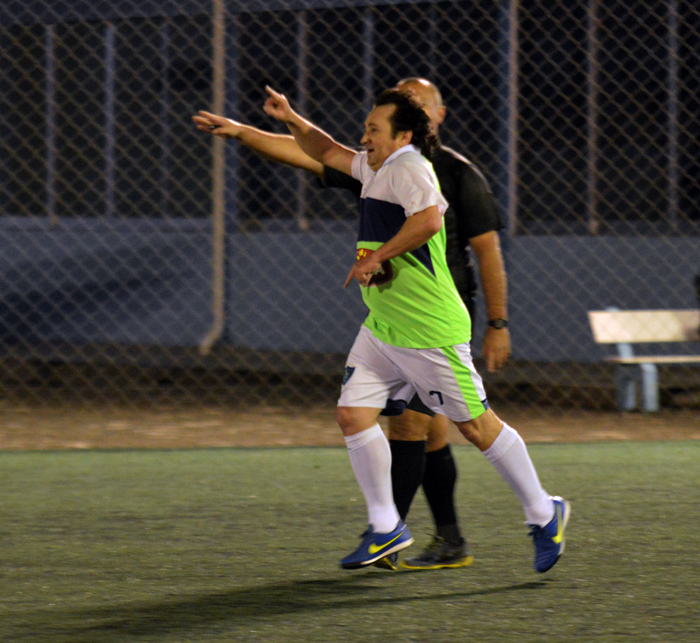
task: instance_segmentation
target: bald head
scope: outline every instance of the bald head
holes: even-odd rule
[[[438,87],[433,83],[425,78],[415,77],[411,77],[400,80],[395,87],[402,89],[411,89],[418,88],[418,90],[427,93],[434,100],[439,107],[443,107],[443,102],[441,93]]]
[[[446,110],[443,104],[441,93],[435,84],[426,79],[422,78],[413,77],[403,79],[397,83],[396,88],[410,92],[425,111],[430,119],[432,132],[437,135],[440,124],[444,121]]]

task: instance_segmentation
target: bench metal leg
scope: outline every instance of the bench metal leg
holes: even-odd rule
[[[641,391],[642,395],[642,406],[644,411],[651,412],[655,412],[659,411],[658,370],[656,364],[640,364]]]
[[[616,398],[619,411],[631,411],[637,409],[637,385],[640,389],[642,404],[642,409],[647,412],[658,412],[660,407],[659,403],[658,370],[656,364],[643,364],[639,365],[620,365],[616,367],[615,372]]]
[[[637,368],[634,366],[620,365],[615,368],[615,374],[616,396],[618,409],[622,411],[629,411],[634,410],[637,406],[636,386],[637,384]]]

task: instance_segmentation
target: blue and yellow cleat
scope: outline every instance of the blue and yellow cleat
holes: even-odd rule
[[[342,559],[340,564],[343,569],[356,569],[370,565],[381,559],[410,546],[414,542],[411,533],[403,521],[399,521],[395,529],[388,533],[375,533],[370,525],[366,531],[361,535],[362,540],[358,548],[351,554]]]
[[[554,566],[564,551],[565,540],[564,533],[570,514],[570,504],[561,497],[555,496],[553,500],[555,512],[554,518],[545,526],[530,525],[531,529],[529,534],[533,539],[535,550],[535,558],[534,567],[536,571],[542,573],[547,571]]]

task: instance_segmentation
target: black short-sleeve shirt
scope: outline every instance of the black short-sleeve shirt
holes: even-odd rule
[[[482,172],[469,160],[448,147],[440,146],[434,153],[432,162],[443,194],[449,203],[445,216],[446,246],[447,263],[458,291],[473,318],[474,300],[477,288],[474,272],[474,265],[469,249],[469,239],[503,227],[495,199]],[[351,190],[359,199],[361,192],[361,183],[349,175],[324,165],[324,172],[322,183],[325,187],[337,187]]]

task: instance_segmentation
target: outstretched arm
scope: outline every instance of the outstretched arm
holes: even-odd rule
[[[234,139],[268,159],[297,168],[303,169],[320,177],[323,177],[323,164],[304,153],[291,135],[282,135],[264,131],[205,111],[201,111],[192,118],[198,129],[205,131],[226,139]]]
[[[348,174],[352,174],[352,161],[357,152],[335,141],[332,137],[309,121],[303,118],[291,108],[286,97],[268,86],[266,89],[268,96],[263,108],[266,113],[276,119],[286,123],[302,151],[318,162]]]

